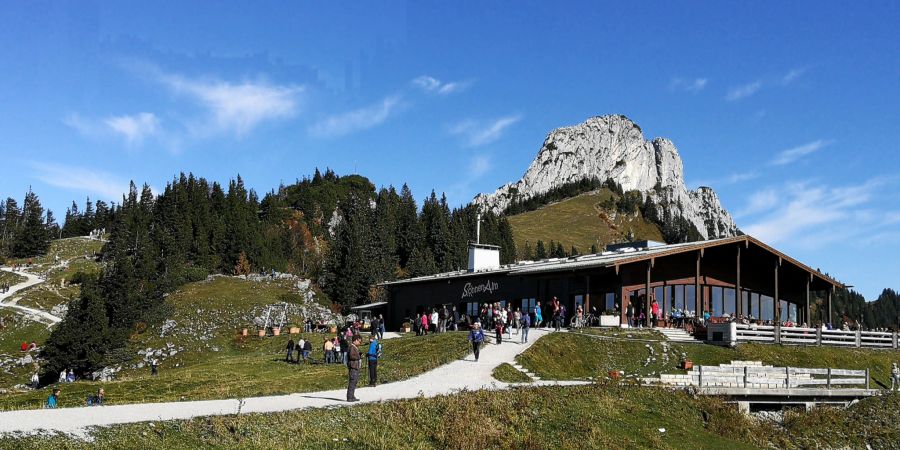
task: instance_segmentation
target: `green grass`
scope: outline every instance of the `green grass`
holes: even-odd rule
[[[544,206],[539,209],[508,217],[517,247],[521,256],[527,241],[534,250],[537,240],[543,240],[547,245],[551,239],[562,244],[567,252],[575,245],[581,253],[587,253],[593,244],[602,250],[606,244],[623,241],[629,230],[633,231],[636,239],[648,239],[662,241],[662,235],[657,226],[643,219],[640,215],[632,216],[616,214],[615,219],[598,204],[614,195],[610,190],[605,188]]]
[[[735,348],[730,348],[699,344],[676,344],[665,342],[650,343],[617,339],[601,339],[573,333],[555,333],[540,339],[518,358],[519,363],[543,379],[581,379],[606,377],[608,372],[614,370],[624,371],[626,375],[642,377],[663,373],[683,373],[677,366],[683,358],[691,359],[695,364],[716,365],[734,360],[753,360],[776,366],[864,369],[869,368],[873,387],[890,386],[890,368],[892,362],[900,360],[900,350],[872,350],[825,347],[810,347],[750,344],[742,344]],[[651,346],[654,352],[652,358],[650,352]]]
[[[22,265],[31,264],[27,271],[37,274],[48,275],[48,280],[58,282],[58,279],[53,279],[53,273],[60,269],[52,269],[57,263],[56,259],[58,255],[59,261],[64,261],[68,260],[70,265],[76,264],[82,261],[92,263],[94,258],[93,255],[100,252],[105,242],[79,237],[62,239],[52,241],[50,248],[46,254],[39,257],[15,259],[7,261],[7,265],[18,264]]]
[[[107,382],[82,381],[61,385],[62,391],[61,406],[66,407],[83,405],[85,398],[100,387],[106,388],[108,404],[237,398],[339,389],[346,386],[346,368],[340,364],[289,364],[285,362],[283,349],[290,337],[282,336],[275,338],[250,337],[245,339],[235,338],[229,348],[179,367],[165,366],[161,368],[158,376],[150,376],[148,368],[130,371],[115,381]],[[386,383],[406,379],[465,356],[470,349],[464,333],[445,333],[421,337],[412,336],[383,341],[384,359],[379,362],[379,383]],[[8,394],[0,398],[0,409],[32,409],[40,407],[50,391],[44,389],[36,391],[25,391]],[[314,342],[313,358],[318,362],[322,361],[322,334],[303,335]],[[367,383],[367,371],[362,372],[361,383]]]
[[[584,328],[578,331],[579,333],[620,339],[633,339],[659,341],[667,340],[663,334],[655,330],[644,328],[620,329],[622,328]]]
[[[498,381],[510,383],[528,383],[532,382],[531,378],[516,369],[511,365],[507,363],[503,363],[493,370],[492,375]]]
[[[4,326],[0,331],[0,359],[6,360],[22,358],[26,353],[21,352],[20,347],[23,342],[35,342],[41,345],[49,335],[49,330],[46,325],[31,320],[9,309],[0,309],[0,315],[3,319]],[[11,365],[0,371],[0,387],[10,387],[16,384],[27,383],[36,369],[33,365],[20,366],[16,365]]]
[[[4,271],[0,271],[0,286],[8,284],[11,286],[26,281],[26,278],[20,275]]]
[[[811,414],[789,413],[783,428],[745,418],[734,407],[712,398],[693,398],[681,392],[614,384],[597,384],[580,387],[519,388],[507,391],[481,391],[332,409],[200,418],[189,420],[127,424],[93,430],[91,443],[63,435],[0,437],[0,448],[138,448],[183,449],[206,448],[398,448],[425,449],[436,448],[473,449],[491,448],[526,449],[552,448],[682,449],[821,448],[864,448],[867,443],[874,448],[892,448],[900,439],[900,395],[867,399],[845,410],[823,408]]]

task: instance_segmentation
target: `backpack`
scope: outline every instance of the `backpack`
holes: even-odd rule
[[[377,345],[376,356],[379,360],[380,359],[383,353],[382,343],[381,345],[380,341]]]

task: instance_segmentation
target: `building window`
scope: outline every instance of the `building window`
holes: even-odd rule
[[[685,286],[681,285],[673,286],[674,297],[673,295],[674,300],[675,308],[684,310],[686,308],[685,299]]]
[[[714,286],[710,288],[711,292],[711,298],[712,316],[717,317],[722,317],[724,309],[723,298],[723,291],[721,287]]]
[[[733,288],[724,288],[724,305],[723,309],[725,314],[736,314],[736,305],[735,292]]]
[[[466,313],[469,317],[474,318],[479,316],[479,303],[477,302],[467,302],[465,307],[466,309]]]
[[[699,301],[696,297],[695,292],[695,285],[685,285],[684,288],[684,296],[685,308],[693,312],[699,311],[698,307]]]
[[[653,289],[653,299],[651,300],[656,300],[661,311],[664,314],[668,312],[666,305],[665,297],[664,292],[664,287],[657,287]]]
[[[582,295],[575,295],[573,296],[574,300],[574,308],[572,312],[574,313],[574,310],[577,310],[578,307],[583,305],[584,300],[584,296]]]
[[[618,308],[616,308],[615,299],[615,293],[606,293],[605,296],[605,310],[608,311],[614,311]]]
[[[772,297],[764,295],[761,295],[759,300],[760,308],[760,318],[763,320],[774,320],[774,301]]]
[[[522,305],[521,307],[523,312],[532,313],[534,313],[534,309],[536,304],[536,299],[534,298],[521,299]]]

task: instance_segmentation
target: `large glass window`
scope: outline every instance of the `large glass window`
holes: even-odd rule
[[[582,295],[575,295],[573,296],[574,300],[574,308],[572,312],[573,314],[575,309],[576,311],[578,307],[578,306],[582,306],[584,301],[584,296]]]
[[[605,310],[608,311],[613,311],[616,309],[615,300],[615,293],[606,293],[605,296]]]
[[[673,294],[675,308],[681,309],[685,309],[685,297],[684,293],[685,291],[685,287],[681,285],[673,286],[674,296]]]
[[[479,314],[479,303],[477,302],[470,302],[466,303],[466,314],[470,317],[477,317]]]
[[[760,295],[757,293],[751,293],[750,295],[751,307],[750,311],[754,318],[761,319],[762,315],[761,310]]]
[[[764,295],[760,295],[760,302],[759,300],[761,310],[760,315],[761,320],[774,320],[774,301],[772,297]]]
[[[699,309],[698,310],[699,300],[695,294],[695,285],[684,285],[684,296],[685,306],[688,310],[696,313]]]
[[[725,314],[736,314],[736,307],[735,290],[732,288],[724,288],[724,304],[723,308]]]
[[[721,287],[712,286],[711,289],[712,315],[716,317],[722,316],[723,310],[723,293]]]
[[[532,313],[534,312],[534,308],[536,303],[536,299],[532,298],[525,298],[527,299],[522,299],[522,305],[521,307],[523,312]]]
[[[742,290],[741,294],[742,311],[744,316],[749,316],[753,313],[750,308],[750,292],[746,291],[747,290]]]

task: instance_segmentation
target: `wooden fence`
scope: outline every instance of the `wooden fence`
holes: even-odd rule
[[[875,348],[898,349],[898,332],[823,330],[819,328],[788,327],[755,325],[746,325],[734,323],[712,323],[707,330],[707,340],[720,343],[733,344],[744,342],[778,343],[788,345],[802,345],[819,346],[823,345],[862,348]]]

